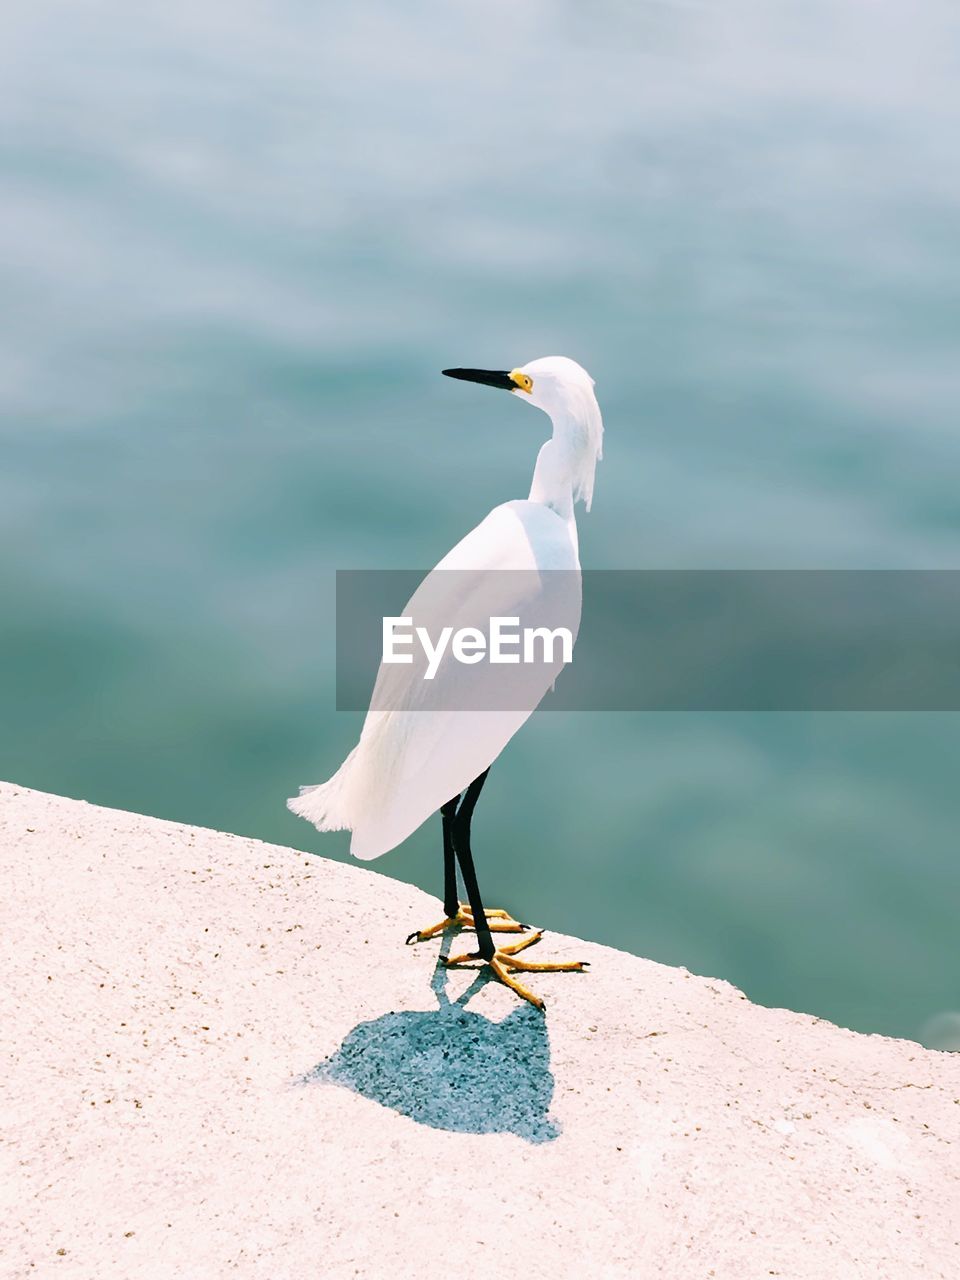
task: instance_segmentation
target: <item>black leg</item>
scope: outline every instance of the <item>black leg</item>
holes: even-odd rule
[[[489,961],[495,953],[495,949],[485,915],[477,881],[471,850],[470,835],[472,814],[488,773],[489,768],[470,784],[452,821],[452,839],[457,859],[459,863],[472,913],[478,942],[478,953],[482,959]]]
[[[444,912],[446,917],[451,919],[456,917],[459,907],[459,898],[457,885],[456,860],[453,839],[453,826],[457,808],[460,799],[459,795],[441,807],[443,832],[444,874]]]

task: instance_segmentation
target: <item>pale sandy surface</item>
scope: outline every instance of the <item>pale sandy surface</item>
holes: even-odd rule
[[[503,989],[488,983],[463,1007],[446,1003],[467,989],[470,974],[434,978],[439,943],[404,947],[406,932],[438,915],[434,899],[374,873],[249,840],[104,809],[0,783],[0,853],[3,879],[2,1114],[0,1233],[3,1276],[168,1278],[474,1275],[697,1277],[960,1277],[960,1056],[932,1053],[910,1042],[856,1035],[802,1015],[753,1007],[731,986],[571,939],[547,935],[540,952],[592,961],[590,974],[541,976],[535,983],[550,1005],[546,1021]]]

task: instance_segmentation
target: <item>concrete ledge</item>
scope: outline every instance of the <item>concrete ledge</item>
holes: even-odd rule
[[[435,1274],[701,1278],[957,1277],[960,1273],[960,1057],[885,1038],[860,1036],[804,1015],[755,1007],[733,986],[551,933],[537,949],[547,956],[589,959],[590,974],[536,976],[549,1008],[545,1019],[500,987],[437,968],[438,942],[404,947],[405,934],[437,917],[436,900],[379,874],[251,840],[128,814],[0,783],[3,1098],[0,1250],[9,1276],[132,1277],[378,1277]]]

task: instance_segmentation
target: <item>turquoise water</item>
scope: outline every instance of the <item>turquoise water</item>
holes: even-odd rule
[[[332,596],[336,567],[428,567],[497,501],[525,494],[542,427],[536,415],[437,375],[447,364],[506,367],[555,351],[577,357],[595,376],[608,432],[593,513],[581,520],[581,558],[588,567],[959,567],[960,227],[960,17],[953,5],[615,3],[272,5],[173,2],[148,15],[112,0],[81,6],[15,4],[0,49],[0,599],[0,775],[42,788],[346,857],[346,835],[320,836],[283,809],[296,784],[326,778],[353,743],[361,717],[334,712]],[[486,897],[541,923],[734,981],[758,1001],[806,1010],[860,1029],[919,1036],[930,1018],[960,1006],[956,961],[959,719],[949,715],[556,715],[535,716],[492,772],[475,830]],[[425,827],[376,869],[439,891],[439,832]]]

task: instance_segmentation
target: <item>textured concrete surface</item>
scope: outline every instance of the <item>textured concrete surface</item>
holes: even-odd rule
[[[437,901],[379,874],[247,840],[0,785],[0,854],[3,880],[2,1139],[0,1146],[0,1269],[10,1277],[368,1277],[436,1274],[702,1278],[957,1277],[960,1273],[960,1058],[901,1041],[856,1035],[810,1017],[752,1006],[734,987],[591,944],[549,934],[537,949],[545,956],[589,959],[589,974],[538,975],[533,981],[550,1006],[545,1019],[501,987],[437,970],[438,942],[404,947],[405,934],[437,917]]]

